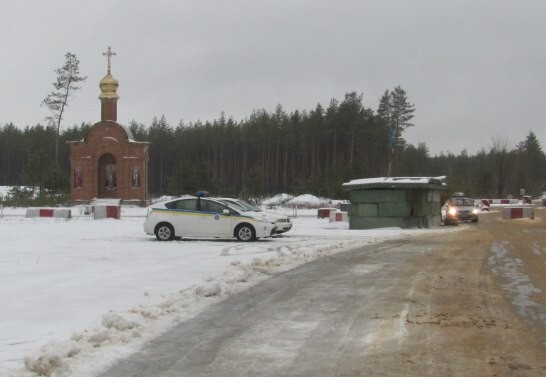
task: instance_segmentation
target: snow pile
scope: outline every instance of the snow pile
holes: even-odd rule
[[[59,343],[52,343],[44,347],[34,356],[26,356],[24,359],[24,363],[27,370],[34,372],[40,376],[48,376],[63,377],[72,375],[72,371],[66,360],[78,354],[82,350],[77,343],[70,341],[71,342]]]
[[[298,207],[309,208],[316,208],[327,207],[332,205],[330,200],[323,198],[319,198],[313,195],[307,194],[303,194],[289,200],[287,203],[289,205],[297,205]]]
[[[284,204],[294,197],[292,195],[284,193],[281,193],[263,201],[262,202],[263,205],[268,206],[279,206]]]
[[[7,198],[8,194],[12,187],[13,186],[0,186],[0,198]]]
[[[19,190],[22,192],[32,194],[31,197],[36,197],[39,190],[39,188],[38,187],[28,186],[0,186],[0,199],[5,200],[6,200],[10,199],[10,195],[12,190],[15,188]]]
[[[139,345],[165,331],[170,327],[169,323],[173,325],[191,317],[197,310],[248,287],[248,281],[258,282],[266,278],[272,273],[283,268],[292,268],[297,265],[335,252],[338,247],[342,246],[343,242],[325,242],[321,247],[307,247],[301,252],[294,248],[283,248],[282,255],[265,259],[255,258],[248,262],[234,261],[228,270],[218,277],[209,277],[204,282],[170,295],[163,301],[155,305],[140,305],[124,312],[109,312],[102,317],[101,325],[78,332],[73,333],[69,341],[49,343],[33,354],[25,356],[24,361],[26,370],[39,375],[61,377],[76,375],[82,376],[79,367],[82,361],[95,358],[105,352],[119,353],[118,349],[134,343]],[[92,374],[99,373],[107,368],[111,363],[99,364]],[[89,369],[88,365],[84,368]]]

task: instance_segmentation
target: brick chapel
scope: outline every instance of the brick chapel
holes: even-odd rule
[[[131,131],[126,127],[117,122],[118,81],[111,74],[111,58],[114,54],[109,46],[107,53],[102,54],[108,57],[108,67],[106,76],[100,81],[101,120],[93,125],[82,141],[70,141],[71,189],[71,199],[73,204],[86,204],[97,199],[115,199],[125,204],[129,203],[146,207],[148,203],[148,164],[149,158],[148,151],[149,143],[135,141]]]

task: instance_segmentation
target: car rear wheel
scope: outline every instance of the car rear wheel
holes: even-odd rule
[[[167,223],[162,223],[157,226],[155,230],[155,233],[157,240],[162,241],[170,241],[174,239],[175,237],[173,226]]]
[[[255,240],[256,237],[254,228],[249,225],[240,225],[236,230],[236,236],[239,241],[241,241],[246,242]]]

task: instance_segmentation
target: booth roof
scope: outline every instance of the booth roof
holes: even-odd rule
[[[352,180],[349,182],[343,184],[343,188],[349,191],[355,189],[391,188],[393,189],[404,188],[418,188],[439,189],[446,190],[446,176],[440,176],[438,177],[389,177],[369,178]]]

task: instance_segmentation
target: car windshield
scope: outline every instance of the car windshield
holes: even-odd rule
[[[453,200],[452,198],[451,204],[454,206],[474,206],[474,200],[469,198],[454,198]]]
[[[238,205],[244,208],[248,211],[259,212],[261,212],[261,209],[258,208],[245,201],[245,200],[240,199],[235,202],[238,204]]]
[[[222,202],[226,204],[228,206],[232,208],[242,212],[246,212],[248,211],[246,208],[235,202],[230,201],[226,200],[222,200]]]

